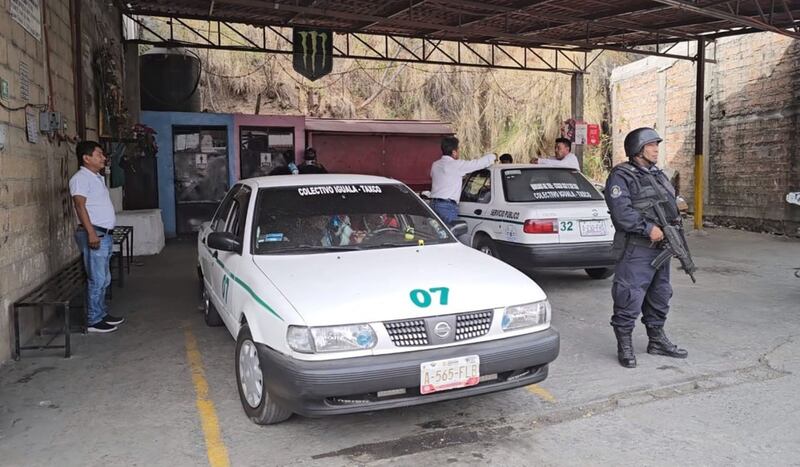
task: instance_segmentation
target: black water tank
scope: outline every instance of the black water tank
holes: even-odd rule
[[[197,56],[190,54],[179,48],[152,48],[139,57],[140,65],[140,82],[141,110],[200,112],[200,94],[198,89],[201,73],[200,61]]]

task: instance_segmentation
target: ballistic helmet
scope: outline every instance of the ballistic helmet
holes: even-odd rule
[[[646,127],[642,127],[629,132],[624,141],[624,147],[626,155],[629,158],[635,157],[641,153],[645,145],[653,142],[660,143],[662,140],[658,134],[654,129]]]

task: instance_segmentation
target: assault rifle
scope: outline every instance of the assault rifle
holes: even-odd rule
[[[673,225],[666,219],[665,213],[661,205],[665,201],[657,201],[651,205],[657,216],[658,223],[664,234],[664,240],[662,240],[663,250],[651,263],[654,268],[658,269],[672,257],[676,257],[680,262],[683,269],[690,277],[694,284],[696,282],[694,275],[697,269],[693,262],[681,228]]]

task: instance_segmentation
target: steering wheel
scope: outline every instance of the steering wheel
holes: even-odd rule
[[[365,241],[369,240],[378,236],[391,232],[395,232],[400,233],[400,229],[392,227],[384,227],[371,231],[365,235],[364,240]]]

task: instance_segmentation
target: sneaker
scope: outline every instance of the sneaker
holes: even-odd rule
[[[108,333],[116,331],[118,328],[115,326],[101,320],[100,322],[90,326],[87,329],[88,332],[93,333]]]
[[[113,326],[118,325],[124,322],[124,318],[120,317],[116,317],[109,314],[107,314],[103,319],[104,322],[108,324]]]

